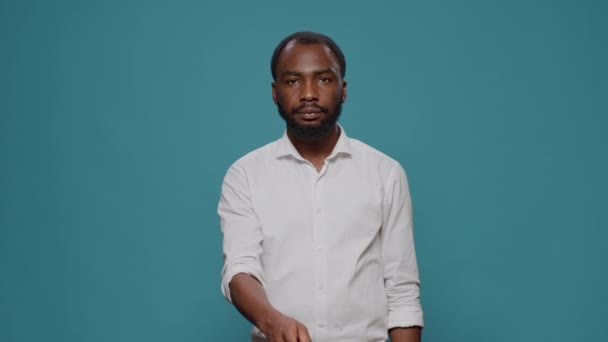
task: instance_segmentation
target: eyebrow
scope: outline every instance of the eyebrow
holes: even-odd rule
[[[316,76],[328,73],[336,74],[335,73],[332,68],[327,68],[325,69],[317,70],[313,71],[313,74]],[[288,71],[283,72],[283,76],[302,76],[304,72],[286,70]]]

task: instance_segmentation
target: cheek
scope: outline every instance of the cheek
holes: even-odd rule
[[[339,89],[335,89],[335,91],[331,93],[331,98],[332,102],[337,103],[342,103],[344,100],[344,96],[343,92],[341,88],[337,88]]]
[[[281,92],[277,92],[276,95],[276,102],[279,103],[284,103],[284,99],[285,97]]]
[[[276,94],[276,96],[277,102],[284,106],[288,105],[289,103],[294,101],[294,94],[290,93],[292,92],[284,91],[278,91]]]
[[[289,101],[287,101],[284,95],[284,94],[277,93],[276,98],[275,104],[282,110],[286,113],[290,112],[292,107]]]

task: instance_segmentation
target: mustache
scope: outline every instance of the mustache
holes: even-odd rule
[[[313,108],[318,110],[324,113],[327,113],[329,109],[326,107],[313,103],[305,103],[293,109],[293,113],[301,112],[307,109],[309,109]]]

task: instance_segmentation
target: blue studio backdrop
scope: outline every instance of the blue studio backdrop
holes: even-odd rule
[[[220,295],[221,235],[216,211],[222,177],[231,163],[247,152],[281,136],[284,127],[271,100],[269,61],[273,48],[284,36],[298,30],[314,30],[329,34],[341,45],[347,58],[348,99],[341,120],[349,135],[364,141],[400,161],[408,173],[414,205],[415,230],[426,322],[424,341],[608,341],[608,248],[608,179],[608,49],[607,2],[589,0],[337,1],[0,1],[0,342],[247,341],[250,325]]]

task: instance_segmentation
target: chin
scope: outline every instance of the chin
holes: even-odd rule
[[[327,113],[316,120],[310,121],[301,121],[297,119],[295,115],[284,110],[284,108],[279,104],[277,104],[277,108],[280,115],[287,124],[287,130],[295,136],[305,139],[316,139],[325,137],[333,133],[341,113],[341,103],[338,103],[334,111]]]

